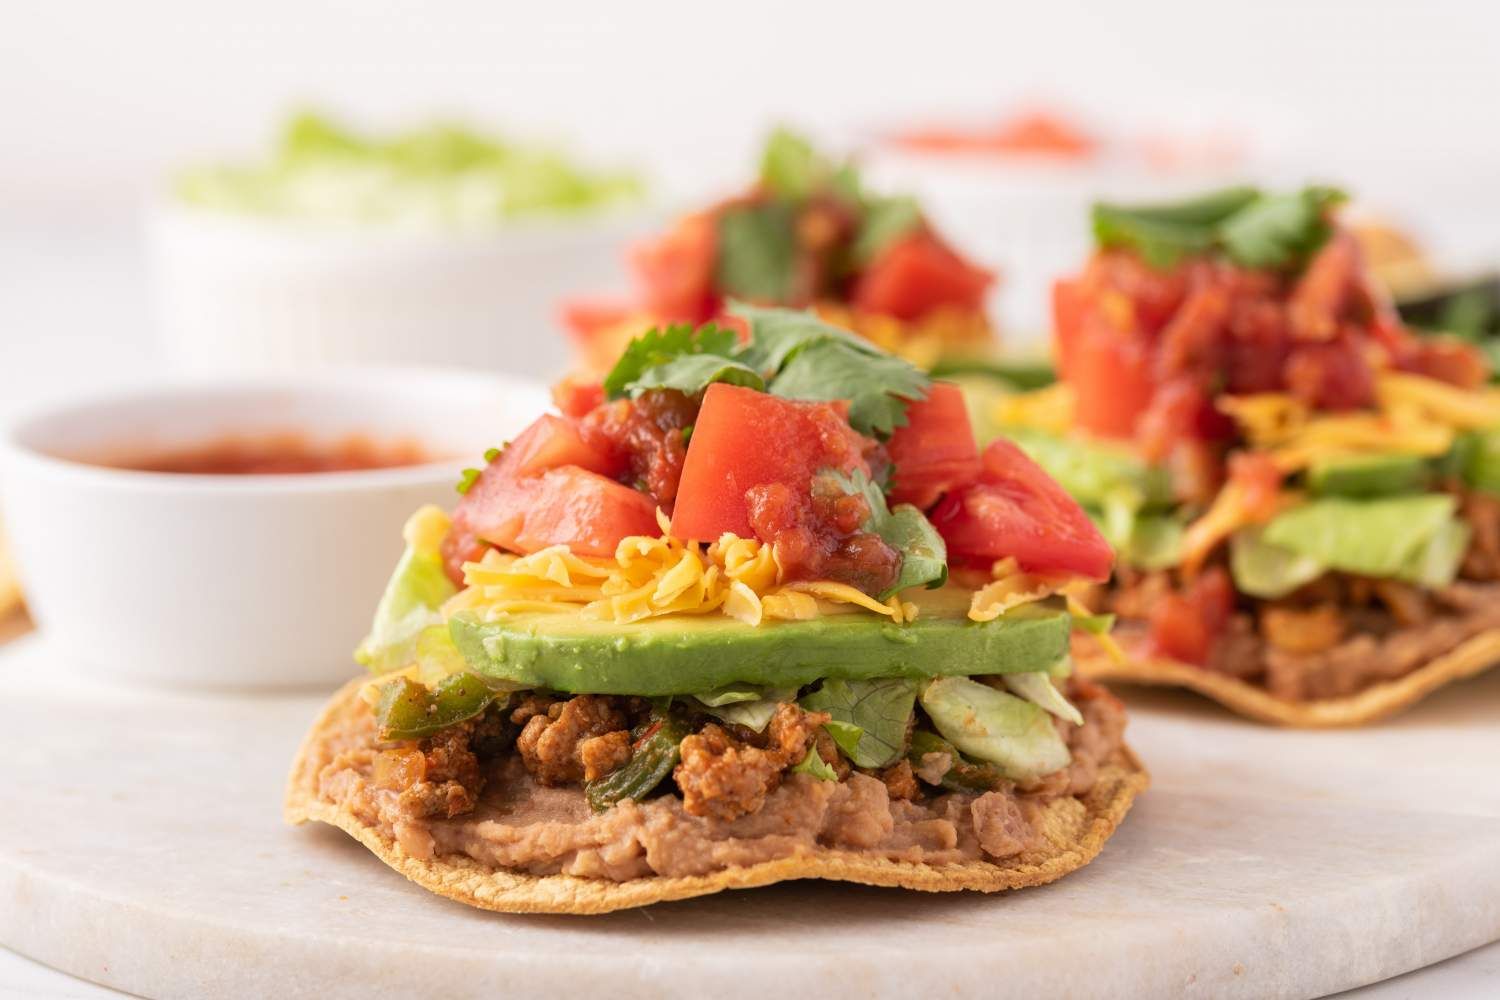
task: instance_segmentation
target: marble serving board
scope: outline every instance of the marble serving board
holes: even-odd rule
[[[1054,885],[999,896],[920,894],[836,884],[788,884],[598,917],[513,917],[474,911],[411,886],[337,830],[281,825],[280,798],[287,765],[321,698],[304,695],[228,698],[120,690],[77,677],[35,636],[0,649],[0,684],[10,697],[0,824],[0,944],[77,976],[150,997],[338,997],[584,995],[844,996],[1311,997],[1387,978],[1500,937],[1500,671],[1448,690],[1391,723],[1355,732],[1290,732],[1245,724],[1188,695],[1133,693],[1131,739],[1156,780],[1095,863]]]

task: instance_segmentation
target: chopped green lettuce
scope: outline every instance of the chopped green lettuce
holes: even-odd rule
[[[800,762],[791,768],[792,772],[809,774],[821,781],[837,781],[837,775],[831,766],[822,759],[815,748],[811,748]]]
[[[1181,562],[1181,546],[1186,526],[1181,516],[1175,513],[1153,513],[1136,510],[1130,497],[1106,500],[1102,511],[1090,511],[1090,515],[1123,564],[1146,570],[1167,569]]]
[[[439,607],[458,590],[445,573],[440,550],[441,534],[415,529],[424,512],[419,511],[408,524],[406,532],[407,544],[379,601],[369,634],[355,651],[355,659],[374,673],[380,674],[404,668],[415,661],[420,636],[428,627],[443,623]]]
[[[828,713],[833,718],[826,728],[852,762],[859,766],[872,768],[889,766],[902,756],[917,694],[917,682],[904,678],[859,681],[825,680],[819,689],[801,699],[801,706],[808,711]]]
[[[1430,589],[1437,589],[1451,584],[1457,576],[1471,537],[1472,529],[1463,521],[1453,520],[1444,524],[1408,561],[1397,575],[1402,580]]]
[[[1230,566],[1237,590],[1266,600],[1283,597],[1331,569],[1376,578],[1402,579],[1430,589],[1445,586],[1455,579],[1470,538],[1470,527],[1453,516],[1457,501],[1446,494],[1432,494],[1365,500],[1329,498],[1313,501],[1281,515],[1264,527],[1238,531],[1231,540]]]
[[[1005,685],[1014,694],[1055,716],[1078,725],[1083,725],[1083,716],[1056,687],[1049,672],[1036,671],[1002,675]]]
[[[747,689],[736,686],[694,697],[699,707],[706,713],[727,722],[745,727],[756,732],[764,732],[779,704],[793,699],[796,694],[795,688],[779,689]]]
[[[1456,508],[1456,498],[1443,493],[1361,500],[1329,497],[1309,502],[1278,515],[1263,528],[1263,542],[1311,558],[1328,568],[1375,578],[1398,577],[1436,534],[1451,522]]]
[[[1035,704],[964,677],[942,677],[929,682],[920,693],[921,704],[940,734],[965,754],[996,765],[1012,780],[1028,781],[1059,770],[1071,763],[1071,754],[1052,723],[1050,715]]]
[[[1133,502],[1135,510],[1168,505],[1173,499],[1169,474],[1165,469],[1147,463],[1126,449],[1096,442],[1086,442],[1025,428],[1006,428],[1004,433],[1055,479],[1068,492],[1083,505],[1101,508],[1110,503]]]
[[[1314,557],[1267,543],[1260,528],[1249,528],[1237,532],[1230,540],[1230,569],[1237,591],[1266,600],[1280,598],[1292,592],[1326,572],[1325,564]]]

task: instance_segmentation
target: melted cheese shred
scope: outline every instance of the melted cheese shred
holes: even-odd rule
[[[846,584],[829,581],[786,581],[773,547],[728,533],[706,547],[670,538],[664,530],[661,537],[631,536],[621,540],[612,559],[579,556],[561,544],[524,556],[489,550],[481,560],[464,564],[465,588],[444,606],[445,616],[460,610],[478,610],[488,618],[526,612],[576,613],[599,620],[627,623],[668,615],[722,613],[753,626],[769,620],[809,620],[824,614],[863,610],[888,617],[898,625],[916,619],[917,606],[896,596],[882,602]]]
[[[1377,411],[1319,414],[1288,394],[1272,393],[1223,398],[1218,406],[1234,419],[1253,448],[1266,451],[1285,473],[1297,472],[1320,460],[1362,454],[1398,452],[1429,457],[1443,454],[1451,448],[1456,432],[1500,426],[1500,389],[1467,390],[1426,377],[1387,371],[1376,378]]]

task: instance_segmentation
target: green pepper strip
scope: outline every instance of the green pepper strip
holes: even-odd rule
[[[382,740],[398,740],[419,739],[480,715],[498,698],[509,696],[493,690],[478,676],[468,672],[447,676],[431,690],[409,678],[400,677],[382,686],[376,713],[379,735]]]
[[[977,764],[964,758],[953,744],[932,732],[919,729],[912,732],[908,759],[915,766],[921,766],[923,755],[930,753],[944,753],[950,756],[952,764],[939,783],[946,790],[958,792],[980,792],[994,790],[1004,779],[1003,774],[993,766],[986,764]]]
[[[690,732],[686,722],[676,715],[654,710],[650,722],[637,732],[631,758],[624,764],[608,774],[585,785],[585,793],[592,810],[602,813],[622,799],[641,800],[664,781],[680,761],[680,743]]]

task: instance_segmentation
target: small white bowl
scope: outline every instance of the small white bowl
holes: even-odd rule
[[[486,230],[407,229],[391,225],[319,224],[235,215],[163,201],[148,209],[147,234],[153,299],[166,358],[179,371],[198,373],[295,371],[313,363],[436,364],[488,369],[541,378],[556,377],[571,363],[571,350],[559,323],[560,304],[569,297],[603,292],[623,284],[625,247],[652,229],[657,215],[645,209],[622,209],[595,216],[526,221]]]
[[[328,685],[353,673],[351,652],[364,633],[401,546],[400,529],[408,514],[423,503],[452,504],[459,471],[521,428],[547,405],[540,386],[504,377],[434,370],[346,369],[305,375],[175,383],[115,392],[37,409],[12,422],[0,437],[0,501],[29,606],[46,636],[89,670],[114,679],[193,687],[249,689]],[[314,441],[360,434],[377,441],[414,440],[447,459],[410,467],[293,475],[199,475],[144,472],[87,464],[78,457],[201,443],[226,434],[252,434],[296,430]]]

